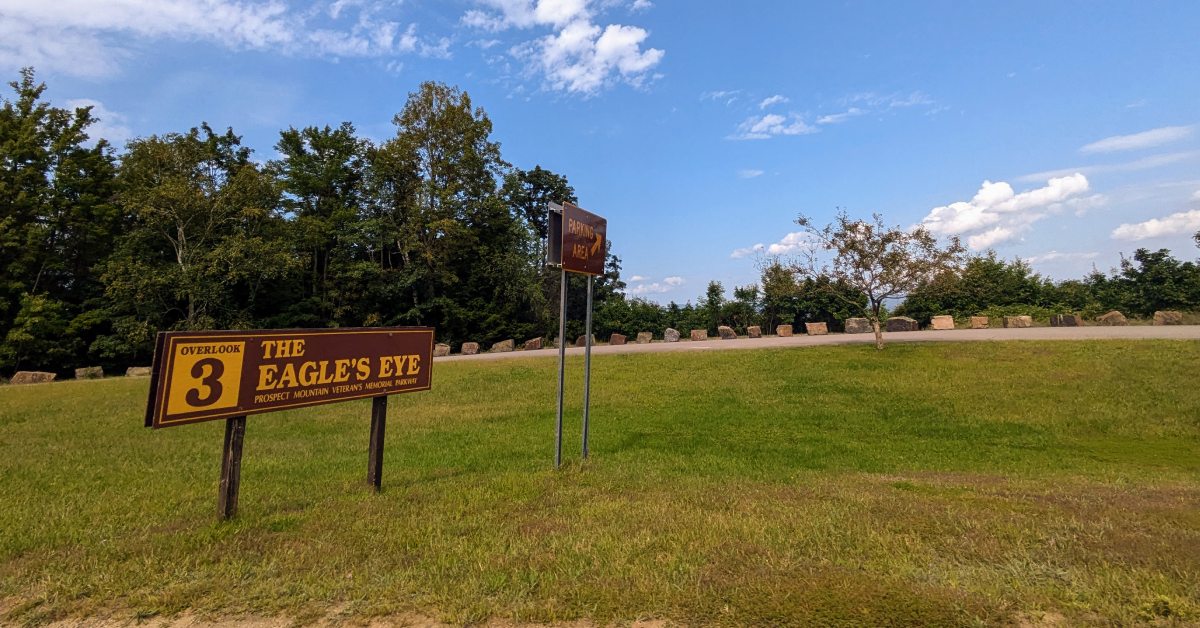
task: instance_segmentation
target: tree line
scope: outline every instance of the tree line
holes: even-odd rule
[[[395,135],[378,143],[359,136],[351,123],[281,130],[274,160],[258,161],[232,129],[217,130],[204,123],[188,130],[134,139],[119,148],[87,133],[97,122],[89,108],[59,109],[43,99],[46,87],[26,68],[0,106],[0,375],[30,369],[61,371],[96,363],[111,369],[149,363],[156,332],[170,330],[427,325],[436,327],[439,342],[516,340],[557,335],[559,274],[546,265],[547,203],[579,201],[566,177],[542,168],[520,169],[504,161],[487,115],[463,90],[437,82],[423,82],[394,117]],[[1139,250],[1107,274],[1095,270],[1083,279],[1054,282],[1033,272],[1025,262],[1000,260],[994,253],[960,259],[953,255],[894,303],[893,312],[926,321],[933,315],[1096,313],[1114,309],[1142,317],[1161,309],[1200,309],[1200,266],[1162,251]],[[760,282],[731,290],[714,281],[695,302],[661,304],[625,296],[619,261],[607,244],[605,274],[596,280],[594,330],[598,337],[647,331],[734,328],[741,334],[754,324],[769,332],[780,324],[826,323],[836,332],[847,317],[874,311],[881,295],[857,280],[853,265],[824,267],[776,258],[759,259]],[[888,258],[888,244],[916,242],[896,230],[839,215],[839,231],[808,229],[847,251]],[[567,295],[569,339],[583,333],[586,281],[571,274]]]
[[[22,369],[64,370],[91,363],[113,368],[150,362],[155,332],[167,330],[428,325],[436,327],[439,341],[452,343],[546,336],[556,329],[559,275],[545,266],[546,202],[578,201],[566,177],[538,167],[525,171],[504,161],[487,114],[461,89],[434,82],[423,82],[394,117],[395,135],[378,143],[359,136],[354,125],[290,127],[280,132],[276,159],[258,162],[233,129],[217,130],[204,123],[188,130],[134,139],[119,149],[87,133],[96,122],[89,106],[71,110],[51,106],[32,69],[24,69],[0,109],[0,374]],[[596,303],[621,298],[620,261],[608,250],[605,275],[596,280]],[[573,278],[568,296],[571,317],[583,319],[583,280]]]

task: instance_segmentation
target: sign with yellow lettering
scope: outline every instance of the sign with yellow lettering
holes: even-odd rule
[[[563,203],[561,222],[561,265],[566,271],[593,275],[603,275],[606,252],[606,239],[607,220],[570,203]]]
[[[434,329],[421,327],[187,332],[166,332],[158,334],[145,426],[157,428],[355,399],[374,397],[430,389]]]

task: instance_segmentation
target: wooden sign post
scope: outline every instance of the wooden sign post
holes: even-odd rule
[[[247,415],[373,397],[367,480],[376,492],[381,488],[387,395],[430,389],[434,330],[420,327],[183,332],[161,332],[157,338],[145,424],[155,429],[224,418],[226,424],[217,509],[222,519],[232,518],[237,512],[242,452]]]

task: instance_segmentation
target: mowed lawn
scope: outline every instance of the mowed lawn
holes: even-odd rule
[[[148,380],[115,379],[0,388],[0,623],[41,623],[60,618],[144,618],[185,613],[202,618],[285,617],[298,622],[420,617],[453,623],[574,621],[605,624],[657,618],[680,624],[962,625],[1200,623],[1200,343],[1167,341],[896,344],[882,352],[863,346],[597,356],[593,361],[592,458],[579,463],[583,360],[570,359],[564,469],[553,471],[555,358],[436,363],[433,390],[390,399],[383,493],[375,495],[366,484],[369,400],[250,417],[246,434],[240,514],[232,523],[216,521],[215,506],[223,421],[152,431],[141,426]]]

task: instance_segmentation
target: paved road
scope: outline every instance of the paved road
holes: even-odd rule
[[[1200,340],[1200,325],[1178,326],[1070,327],[1043,327],[1020,329],[1001,329],[900,332],[884,333],[886,343],[915,342],[1038,340],[1137,339]],[[685,340],[675,343],[656,341],[650,344],[630,344],[619,346],[597,345],[593,347],[593,355],[654,352],[796,347],[874,342],[874,334],[832,334],[824,336],[765,337],[760,339],[714,340],[695,342]],[[438,361],[477,360],[490,360],[529,357],[557,357],[557,351],[552,348],[535,351],[525,351],[467,356],[456,355],[437,358]],[[584,348],[568,348],[567,355],[583,354]]]

